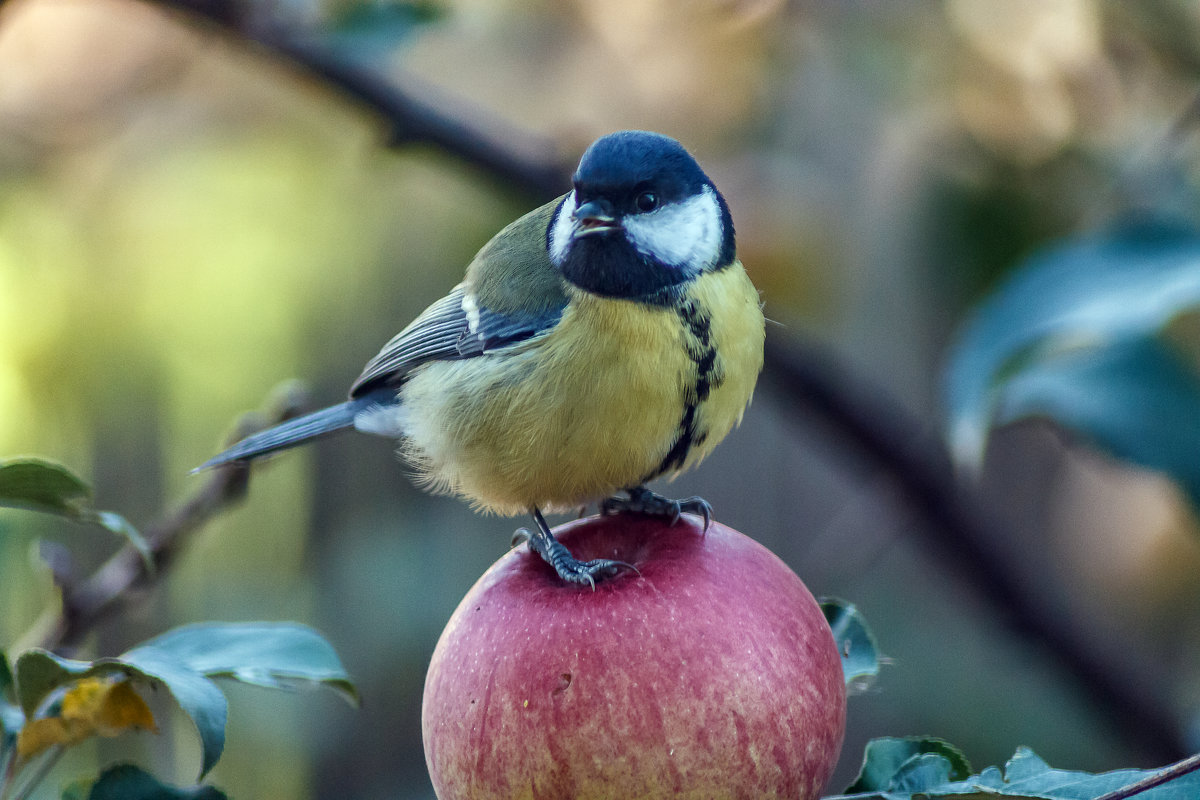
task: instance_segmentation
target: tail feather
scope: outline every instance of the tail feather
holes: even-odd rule
[[[380,398],[367,395],[293,419],[247,437],[199,466],[192,472],[197,472],[234,461],[247,461],[271,453],[290,448],[352,426],[357,415],[372,406],[380,404]]]

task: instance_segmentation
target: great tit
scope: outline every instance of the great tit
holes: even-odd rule
[[[592,584],[629,566],[609,559],[578,561],[553,536],[541,510],[571,510],[601,500],[601,512],[635,511],[677,518],[684,511],[710,516],[710,506],[700,498],[669,500],[644,488],[654,478],[674,475],[700,462],[742,418],[763,363],[764,321],[760,299],[736,255],[733,223],[725,200],[691,155],[675,140],[654,132],[622,131],[601,137],[582,154],[570,192],[509,224],[477,253],[460,284],[422,313],[369,361],[344,402],[247,437],[199,468],[252,459],[347,427],[400,439],[400,451],[428,490],[462,496],[479,509],[509,515],[531,513],[537,527],[517,533],[568,582]]]

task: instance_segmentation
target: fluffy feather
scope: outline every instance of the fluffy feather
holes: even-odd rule
[[[418,467],[422,483],[431,490],[465,496],[481,509],[516,515],[534,507],[564,510],[601,498],[651,477],[678,438],[684,399],[696,379],[697,366],[689,356],[679,321],[673,310],[595,296],[576,290],[553,335],[466,362],[433,362],[414,372],[401,390],[397,419],[405,434],[403,454]],[[682,469],[701,461],[740,419],[762,365],[762,320],[757,294],[739,265],[699,277],[687,293],[711,309],[710,331],[718,348],[716,367],[724,377],[698,409],[697,424],[704,437],[687,454]]]

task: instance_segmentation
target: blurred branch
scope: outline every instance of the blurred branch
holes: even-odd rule
[[[534,137],[476,108],[459,107],[430,87],[420,86],[410,77],[404,79],[404,86],[374,70],[345,59],[310,32],[283,27],[278,22],[248,13],[255,4],[228,0],[142,0],[147,3],[201,18],[229,35],[262,48],[324,86],[334,88],[383,120],[390,130],[389,143],[395,145],[421,143],[432,145],[539,199],[549,199],[564,192],[572,168],[550,140]]]
[[[68,650],[78,645],[100,622],[124,609],[137,597],[163,578],[194,532],[245,496],[249,480],[250,466],[235,463],[213,470],[199,489],[186,501],[149,525],[143,533],[151,551],[154,569],[151,573],[141,554],[131,545],[124,546],[89,576],[79,581],[61,584],[61,609],[51,619],[42,621],[27,644],[53,650]],[[304,402],[303,393],[291,385],[274,393],[269,413],[246,415],[239,424],[233,438],[239,439],[255,431],[296,416]]]
[[[840,443],[851,444],[876,467],[882,469],[902,490],[906,502],[927,524],[916,527],[943,562],[951,567],[1013,630],[1046,648],[1050,663],[1057,663],[1070,672],[1094,705],[1108,716],[1116,730],[1159,762],[1177,760],[1189,752],[1179,720],[1154,687],[1166,685],[1147,674],[1153,668],[1142,663],[1131,669],[1098,650],[1063,611],[1043,600],[1045,594],[1023,583],[1017,570],[998,551],[995,543],[1005,541],[1002,527],[973,491],[956,478],[949,456],[941,441],[927,434],[926,426],[889,398],[886,392],[853,375],[829,354],[772,338],[768,342],[764,380],[788,404],[805,408],[795,417],[812,416],[833,428]]]

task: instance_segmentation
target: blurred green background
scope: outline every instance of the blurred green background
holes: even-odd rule
[[[1144,202],[1194,215],[1194,97],[1200,64],[1200,9],[1181,0],[889,0],[667,0],[435,2],[411,11],[397,4],[299,0],[245,8],[339,36],[339,47],[404,86],[429,86],[501,131],[545,137],[570,161],[597,135],[626,127],[660,130],[685,142],[730,200],[742,258],[782,333],[821,342],[937,431],[944,350],[967,309],[1025,254]],[[316,405],[337,401],[380,345],[460,279],[465,264],[490,235],[537,201],[429,146],[388,147],[382,127],[368,112],[270,56],[157,4],[125,0],[8,0],[0,5],[0,455],[39,454],[73,466],[96,485],[96,503],[143,525],[198,484],[188,471],[218,450],[236,418],[289,377],[304,380]],[[202,531],[167,580],[137,610],[97,632],[94,654],[110,654],[184,621],[294,619],[318,626],[337,648],[365,698],[360,712],[323,693],[290,698],[232,686],[229,743],[212,781],[240,798],[432,798],[419,741],[422,675],[442,625],[477,576],[504,551],[518,521],[477,516],[459,501],[420,494],[385,440],[347,435],[281,456],[254,474],[247,502]],[[1000,627],[970,585],[930,558],[891,482],[780,395],[760,391],[742,424],[708,462],[668,490],[707,497],[720,520],[768,544],[815,592],[857,602],[892,660],[872,693],[852,700],[846,747],[833,790],[852,779],[868,737],[933,733],[959,744],[978,767],[1002,761],[1025,743],[1057,767],[1096,770],[1161,764],[1159,743],[1130,741],[1044,650]],[[997,437],[981,478],[986,498],[1009,523],[1003,547],[1031,592],[1044,594],[1106,650],[1137,655],[1132,677],[1149,680],[1179,710],[1181,725],[1200,696],[1200,552],[1192,513],[1173,484],[1074,444],[1043,423],[1021,423]],[[53,597],[48,575],[33,554],[38,537],[69,544],[85,571],[115,546],[101,536],[18,512],[0,512],[0,644],[14,643]],[[60,775],[130,752],[169,779],[190,781],[199,761],[194,736],[178,714],[160,737],[142,734],[79,753]]]

